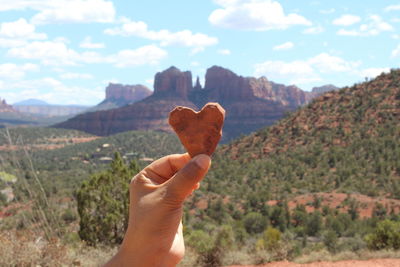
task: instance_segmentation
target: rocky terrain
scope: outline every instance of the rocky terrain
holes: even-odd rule
[[[11,105],[7,104],[6,100],[0,98],[0,111],[1,113],[8,112],[16,112],[16,111]]]
[[[63,123],[56,125],[56,127],[64,128],[79,129],[91,133],[102,136],[130,130],[158,130],[171,131],[167,122],[167,117],[170,111],[177,105],[187,106],[193,108],[197,108],[187,97],[188,91],[192,90],[191,75],[189,72],[182,72],[175,68],[171,68],[161,73],[157,73],[155,83],[153,95],[150,96],[141,101],[120,108],[103,111],[92,112],[79,115]]]
[[[227,111],[227,115],[224,130],[223,142],[243,134],[247,134],[264,126],[270,125],[277,120],[283,117],[285,113],[309,102],[316,94],[304,91],[295,86],[287,86],[271,82],[266,78],[242,77],[225,68],[214,66],[207,70],[204,89],[198,79],[194,87],[192,83],[192,75],[190,71],[183,72],[173,66],[168,69],[155,75],[154,88],[154,93],[141,101],[119,108],[106,111],[100,111],[82,114],[56,126],[56,127],[76,129],[99,135],[106,135],[129,130],[157,130],[172,131],[166,121],[168,114],[175,106],[182,105],[196,109],[200,109],[206,102],[219,102]],[[126,91],[128,86],[110,84],[107,88],[107,99],[127,99]],[[134,86],[138,90],[145,91],[142,87]]]
[[[312,88],[312,93],[316,95],[322,94],[330,91],[336,91],[340,89],[340,88],[337,87],[331,84],[327,84],[329,85],[319,86],[321,87],[316,87]]]
[[[110,83],[106,88],[106,96],[104,100],[100,103],[94,107],[90,108],[88,111],[93,111],[106,110],[120,107],[137,102],[151,95],[152,91],[145,86],[140,84],[134,85],[126,85],[114,83]]]

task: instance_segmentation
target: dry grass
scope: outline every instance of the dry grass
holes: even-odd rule
[[[298,257],[293,261],[299,263],[307,263],[323,261],[330,261],[332,262],[346,260],[365,260],[374,259],[395,258],[400,258],[400,251],[388,250],[373,251],[367,250],[361,250],[357,252],[348,251],[344,251],[336,254],[332,254],[324,249],[319,251],[313,251],[309,254]]]
[[[6,231],[0,233],[0,266],[8,267],[15,266],[53,266],[100,266],[112,257],[116,253],[116,249],[104,248],[95,248],[86,246],[82,243],[75,244],[74,246],[69,245],[67,246],[62,244],[61,240],[55,238],[48,241],[42,237],[38,237],[29,232],[24,232]]]

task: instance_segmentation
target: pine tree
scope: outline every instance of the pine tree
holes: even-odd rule
[[[129,192],[129,184],[131,179],[139,170],[138,164],[134,161],[128,167],[124,162],[120,154],[116,152],[108,170],[94,174],[86,181],[84,181],[77,193],[78,210],[80,218],[80,225],[79,236],[90,245],[96,245],[100,243],[112,245],[121,243],[128,224]]]

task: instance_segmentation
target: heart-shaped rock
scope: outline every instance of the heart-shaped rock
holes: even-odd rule
[[[222,135],[222,128],[225,116],[225,110],[217,103],[207,103],[198,113],[189,108],[180,106],[171,111],[169,115],[169,123],[177,134],[179,138],[191,157],[193,157],[199,154],[206,154],[211,156],[215,149]]]

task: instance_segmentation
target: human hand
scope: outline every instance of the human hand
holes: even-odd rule
[[[183,202],[193,191],[199,187],[199,182],[204,178],[211,164],[211,160],[209,156],[202,154],[191,159],[188,154],[177,154],[164,157],[155,161],[138,173],[132,180],[130,186],[130,203],[128,228],[119,252],[105,266],[175,266],[184,256],[184,244],[182,232],[182,224]]]

